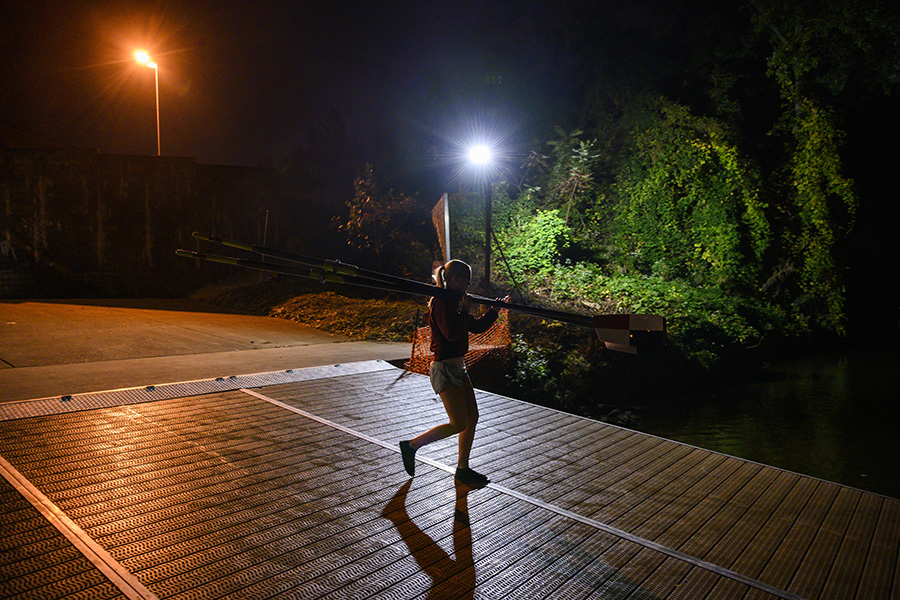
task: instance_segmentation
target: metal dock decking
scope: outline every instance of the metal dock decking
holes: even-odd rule
[[[472,462],[494,482],[478,491],[454,483],[456,437],[420,450],[416,477],[411,481],[402,469],[397,444],[446,418],[426,378],[374,361],[0,404],[0,598],[436,598],[795,599],[900,599],[900,501],[479,391],[481,417]]]

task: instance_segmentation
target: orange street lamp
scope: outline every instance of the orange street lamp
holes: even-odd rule
[[[148,52],[141,50],[135,52],[135,57],[137,62],[153,69],[155,74],[155,86],[156,108],[157,134],[157,144],[158,156],[161,156],[160,130],[159,96],[158,73],[158,69],[157,62],[151,61]]]

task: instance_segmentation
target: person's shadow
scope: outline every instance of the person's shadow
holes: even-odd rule
[[[432,586],[426,598],[434,600],[451,597],[463,599],[473,599],[476,582],[471,530],[468,513],[467,495],[471,489],[455,480],[456,498],[453,525],[453,535],[454,557],[452,558],[427,534],[420,529],[410,518],[406,510],[406,498],[413,479],[404,483],[382,511],[382,515],[392,521],[419,567],[432,578]]]

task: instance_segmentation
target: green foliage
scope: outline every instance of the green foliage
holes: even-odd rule
[[[865,87],[879,88],[888,93],[895,91],[900,79],[900,45],[896,39],[900,18],[895,3],[878,0],[799,2],[792,0],[751,1],[753,26],[768,42],[771,49],[767,56],[768,75],[776,81],[783,97],[792,103],[805,97],[838,97],[845,92],[850,81],[857,78]]]
[[[565,206],[564,224],[568,226],[573,216],[584,226],[584,213],[592,208],[593,195],[596,189],[595,173],[600,157],[596,140],[583,140],[578,138],[584,133],[579,129],[567,134],[560,129],[556,129],[561,138],[547,142],[552,148],[552,161],[548,181],[548,204],[552,206]]]
[[[570,232],[558,210],[531,209],[526,201],[507,211],[505,222],[500,222],[500,226],[496,228],[497,238],[505,249],[505,254],[514,273],[543,277],[552,269],[560,254],[570,243]]]
[[[798,266],[799,292],[795,299],[808,305],[806,309],[822,327],[839,332],[844,330],[844,288],[839,245],[852,226],[857,201],[852,182],[844,176],[838,149],[841,133],[835,126],[833,114],[812,97],[834,97],[841,94],[848,79],[864,65],[875,68],[884,76],[886,68],[892,74],[882,81],[886,89],[899,80],[896,62],[897,48],[885,53],[873,46],[871,40],[886,37],[896,40],[895,33],[888,32],[897,15],[876,4],[858,6],[830,0],[818,6],[784,2],[755,3],[755,25],[768,38],[772,51],[767,61],[768,73],[775,81],[784,104],[784,111],[777,127],[788,133],[788,158],[785,170],[787,181],[786,205],[782,209],[787,216],[784,232],[784,255]]]
[[[427,249],[430,241],[425,239],[430,230],[424,225],[428,218],[427,213],[419,204],[416,198],[397,194],[392,191],[385,193],[379,191],[372,165],[367,164],[362,175],[354,180],[355,197],[346,203],[349,213],[346,221],[338,223],[338,228],[345,234],[348,244],[356,256],[355,260],[379,270],[407,275],[429,273],[431,254]]]
[[[512,334],[512,348],[517,364],[515,371],[516,382],[523,389],[530,389],[543,390],[551,376],[550,357],[549,353],[535,345],[530,343],[520,334]]]
[[[667,279],[685,279],[701,285],[736,287],[754,284],[760,274],[763,254],[770,242],[770,230],[759,191],[758,175],[729,140],[722,125],[713,119],[693,116],[686,108],[655,96],[633,114],[632,143],[617,175],[617,200],[612,228],[622,266],[628,271],[654,275]]]
[[[841,174],[841,163],[837,149],[838,132],[834,129],[826,112],[808,100],[803,100],[797,113],[795,130],[796,143],[790,164],[791,192],[796,218],[787,232],[786,244],[799,263],[800,284],[803,291],[823,305],[819,313],[820,324],[837,331],[843,331],[844,290],[842,272],[835,254],[835,248],[852,226],[852,222],[856,207],[856,199],[851,182]]]
[[[571,245],[571,228],[567,227],[558,210],[541,208],[540,188],[528,188],[514,200],[508,195],[505,182],[497,182],[493,188],[493,204],[492,227],[511,269],[517,279],[533,277],[540,280],[556,263],[560,255]],[[469,262],[478,279],[483,261],[484,229],[484,213],[481,195],[452,195],[450,202],[452,249],[453,255]],[[493,273],[502,280],[508,280],[507,265],[501,263],[498,249],[494,243],[492,255]]]
[[[545,278],[545,293],[557,301],[570,305],[575,302],[592,312],[621,313],[651,313],[666,316],[669,339],[685,356],[704,367],[712,367],[719,356],[764,344],[773,337],[788,338],[809,333],[809,323],[803,314],[784,308],[758,297],[734,294],[718,286],[697,286],[687,281],[628,275],[605,276],[597,265],[590,263],[558,265]]]

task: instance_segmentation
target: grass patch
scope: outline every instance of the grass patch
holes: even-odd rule
[[[233,289],[215,296],[210,301],[214,304],[244,313],[281,318],[305,324],[320,330],[360,340],[375,341],[411,341],[417,317],[422,321],[428,299],[409,296],[402,296],[347,286],[338,287],[292,278],[274,278],[269,281]]]

